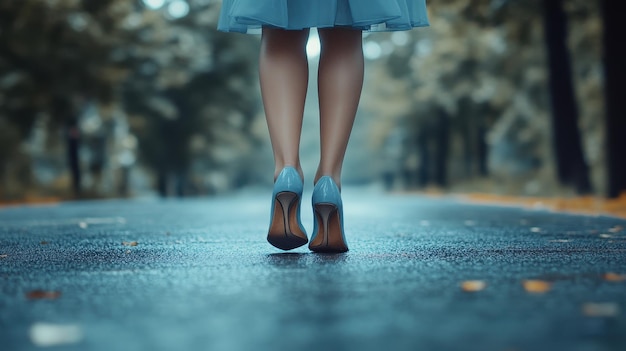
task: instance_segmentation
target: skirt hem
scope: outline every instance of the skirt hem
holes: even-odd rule
[[[424,0],[373,0],[369,3],[351,2],[355,0],[329,0],[328,7],[298,2],[290,2],[286,0],[267,0],[262,4],[254,0],[223,0],[218,27],[218,31],[258,34],[263,27],[279,28],[287,30],[301,30],[309,28],[326,28],[339,27],[371,32],[388,31],[402,31],[430,25]]]

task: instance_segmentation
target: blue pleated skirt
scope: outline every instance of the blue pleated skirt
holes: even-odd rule
[[[346,27],[368,31],[387,31],[406,30],[429,25],[425,0],[223,0],[218,26],[218,30],[227,32],[258,33],[260,28],[265,26],[293,30],[308,28]]]

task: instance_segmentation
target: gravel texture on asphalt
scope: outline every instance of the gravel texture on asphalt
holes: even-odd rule
[[[122,200],[66,203],[50,206],[8,208],[0,210],[0,350],[36,350],[57,343],[53,350],[508,350],[566,350],[571,351],[626,350],[626,228],[626,220],[561,214],[510,207],[482,206],[463,203],[452,197],[399,196],[347,188],[344,192],[346,234],[350,251],[344,254],[313,254],[304,247],[285,253],[270,246],[265,239],[269,216],[270,194],[245,193],[213,198],[185,200]],[[312,224],[309,193],[303,201],[303,220],[310,235]],[[476,291],[463,291],[463,281],[481,280],[480,284],[465,284]],[[539,280],[538,286],[523,286],[526,280]]]

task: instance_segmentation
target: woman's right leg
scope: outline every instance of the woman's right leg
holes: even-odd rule
[[[275,161],[275,179],[285,166],[291,166],[297,169],[301,177],[303,176],[299,157],[299,147],[306,94],[309,74],[306,47],[309,31],[305,30],[294,31],[271,28],[263,28],[260,58],[260,77],[262,97]]]
[[[343,28],[326,28],[318,30],[322,47],[319,66],[318,81],[320,111],[321,143],[321,155],[320,162],[315,178],[315,182],[324,175],[331,176],[337,185],[341,187],[341,172],[346,150],[355,119],[362,91],[364,72],[364,59],[362,45],[362,31]]]

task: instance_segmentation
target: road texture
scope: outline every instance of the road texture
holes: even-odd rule
[[[0,210],[0,349],[4,351],[25,350],[479,350],[515,351],[558,350],[577,351],[626,350],[626,229],[626,221],[607,217],[588,217],[514,208],[470,205],[449,197],[394,196],[348,188],[344,191],[345,221],[350,252],[343,254],[313,254],[303,247],[286,254],[266,244],[265,233],[269,218],[269,193],[248,193],[206,199],[158,201],[154,200],[76,202],[51,206],[7,208]],[[313,223],[308,197],[303,203],[303,219],[309,234]]]

